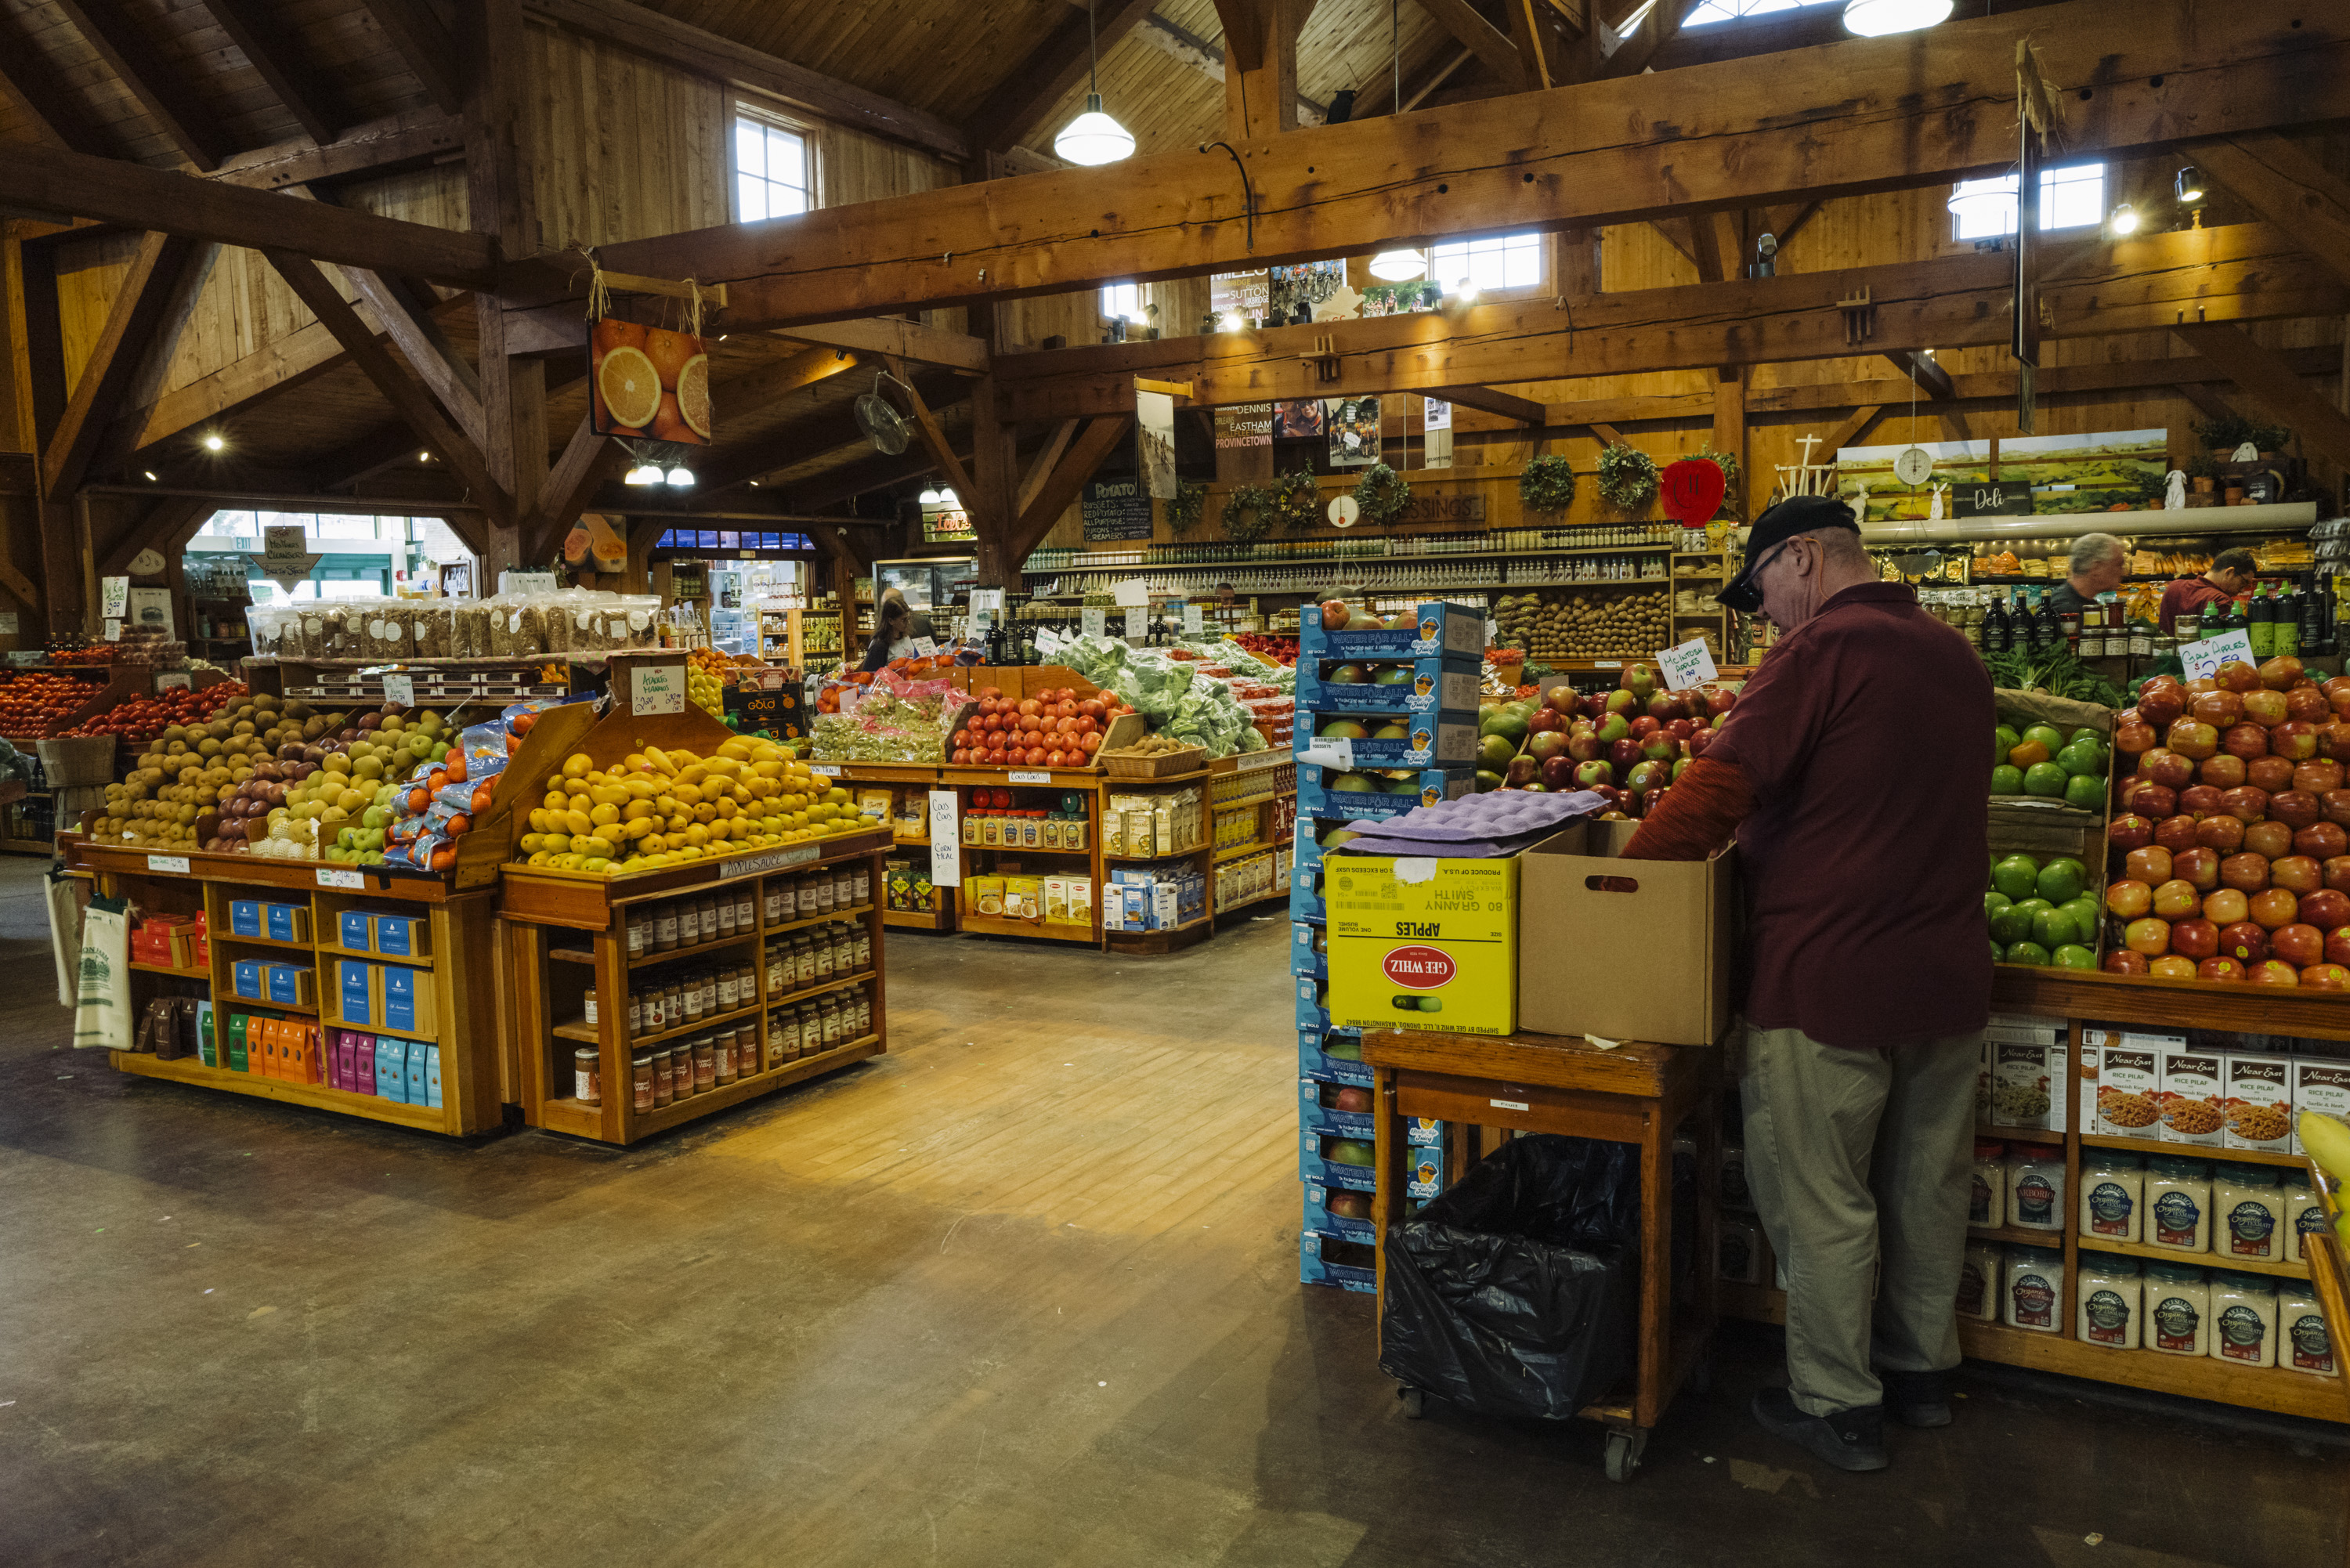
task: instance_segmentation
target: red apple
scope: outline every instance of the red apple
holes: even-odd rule
[[[1628,722],[1628,735],[1635,740],[1644,740],[1662,728],[1661,722],[1652,716],[1643,714]]]
[[[2332,706],[2321,691],[2311,687],[2300,687],[2284,693],[2289,719],[2316,725],[2329,721],[2333,716]]]
[[[2350,965],[2350,925],[2330,930],[2327,934],[2324,957],[2326,961]]]
[[[2148,961],[2144,955],[2124,949],[2117,949],[2105,955],[2101,967],[2105,972],[2144,975],[2149,971]]]
[[[2249,898],[2241,889],[2224,888],[2213,890],[2204,897],[2201,908],[2202,917],[2220,928],[2249,919]]]
[[[2178,812],[2178,793],[2170,787],[2142,781],[2132,781],[2123,787],[2121,804],[2126,811],[2159,820]]]
[[[2293,763],[2286,758],[2272,755],[2253,759],[2247,764],[2246,780],[2248,784],[2273,793],[2290,788]]]
[[[2303,895],[2300,901],[2299,916],[2302,921],[2316,928],[2323,932],[2330,932],[2350,923],[2350,895],[2334,889],[2322,888]]]
[[[2271,861],[2270,877],[2272,888],[2285,889],[2297,895],[2317,891],[2324,887],[2322,867],[2318,859],[2303,855],[2290,855]]]
[[[2223,808],[2223,792],[2216,787],[2201,784],[2194,784],[2178,793],[2178,804],[2181,810],[2199,820],[2221,814]]]
[[[2350,676],[2335,675],[2321,683],[2320,690],[2334,706],[2337,711],[2350,712]]]
[[[2267,815],[2268,792],[2256,786],[2244,785],[2225,790],[2220,805],[2220,810],[2248,825],[2262,821]]]
[[[2291,964],[2272,959],[2251,966],[2248,971],[2247,979],[2250,983],[2297,988],[2299,982],[2299,973]]]
[[[2181,879],[2173,878],[2162,882],[2152,888],[2150,896],[2151,913],[2165,919],[2177,919],[2197,913],[2201,897],[2192,884]]]
[[[2126,851],[2138,849],[2155,842],[2155,823],[2141,815],[2130,814],[2115,818],[2109,825],[2107,834],[2109,843]]]
[[[1609,746],[1607,759],[1620,776],[1642,759],[1640,742],[1628,737],[1613,742]]]
[[[1697,726],[1689,719],[1685,717],[1669,721],[1665,727],[1666,732],[1677,741],[1686,742],[1697,732]]]
[[[2154,842],[2177,853],[2198,844],[2197,831],[2199,825],[2192,816],[2178,815],[2162,819],[2154,829]]]
[[[2195,760],[2184,756],[2166,747],[2159,747],[2143,753],[2137,775],[2147,782],[2176,790],[2186,786],[2192,779]]]
[[[2106,905],[2110,913],[2126,921],[2147,915],[2152,908],[2152,888],[2143,881],[2117,879],[2108,885],[2106,895]]]
[[[2250,825],[2245,829],[2242,845],[2243,851],[2274,859],[2291,853],[2293,830],[2282,822],[2269,820]]]
[[[2215,753],[2220,748],[2220,732],[2213,725],[2190,718],[2185,718],[2174,723],[2166,733],[2166,743],[2168,749],[2187,758],[2198,761]]]
[[[2159,732],[2166,729],[2185,713],[2189,696],[2177,682],[2158,686],[2150,680],[2141,691],[2137,704],[2137,711],[2141,721]]]
[[[2148,971],[2150,977],[2182,980],[2195,980],[2198,971],[2197,961],[2182,955],[2171,954],[2153,959],[2149,963]]]
[[[2170,880],[2172,874],[2172,852],[2158,846],[2149,846],[2127,852],[2125,858],[2124,877],[2151,886]]]
[[[2350,892],[2350,853],[2345,855],[2329,857],[2323,864],[2323,878],[2325,888]]]
[[[2350,989],[2350,970],[2338,963],[2322,962],[2304,967],[2301,971],[2300,983],[2303,988],[2334,991]]]
[[[2333,822],[2320,821],[2301,828],[2294,834],[2293,847],[2295,853],[2323,861],[2350,852],[2350,831]]]
[[[2212,957],[2218,950],[2220,928],[2207,918],[2197,917],[2174,921],[2170,931],[2171,951],[2197,960]]]
[[[1603,759],[1580,763],[1576,767],[1574,775],[1576,787],[1590,789],[1604,785],[1613,785],[1616,776],[1612,764]]]
[[[2145,917],[2129,922],[2125,929],[2125,943],[2131,950],[2151,958],[2168,951],[2170,926],[2167,920],[2151,917]]]
[[[2251,921],[2272,931],[2296,922],[2298,908],[2297,895],[2289,888],[2272,887],[2251,894],[2248,901]]]
[[[2269,858],[2257,853],[2240,853],[2229,857],[2220,863],[2220,878],[2221,883],[2251,894],[2269,887]]]
[[[2319,752],[2321,756],[2334,760],[2350,761],[2350,724],[2338,716],[2318,726]]]
[[[2273,957],[2299,967],[2318,963],[2323,958],[2324,936],[2317,928],[2304,923],[2295,922],[2277,929],[2272,933],[2271,945]]]
[[[1507,785],[1521,787],[1535,781],[1540,777],[1541,764],[1533,755],[1523,753],[1509,760],[1504,774],[1504,781]]]
[[[1579,763],[1600,760],[1607,749],[1607,743],[1600,740],[1596,731],[1586,726],[1570,732],[1566,742],[1567,754]]]
[[[2292,784],[2293,789],[2321,796],[2329,791],[2341,787],[2345,778],[2345,770],[2341,762],[2326,757],[2295,763]]]
[[[2207,957],[2198,964],[2197,978],[2206,981],[2226,982],[2241,982],[2245,976],[2245,971],[2241,963],[2232,958],[2222,956]]]
[[[2172,869],[2173,877],[2188,881],[2199,890],[2207,893],[2220,886],[2221,856],[2210,846],[2199,846],[2174,853]]]
[[[1563,682],[1549,686],[1544,692],[1543,705],[1571,718],[1578,714],[1581,710],[1579,695],[1570,684]]]
[[[2302,659],[2290,654],[2276,656],[2263,661],[2257,668],[2264,687],[2282,691],[2303,680],[2304,669]]]
[[[2231,924],[2222,929],[2220,935],[2220,951],[2248,965],[2266,960],[2269,950],[2266,929],[2248,920]]]
[[[2224,791],[2243,785],[2246,776],[2246,764],[2243,757],[2224,752],[2202,761],[2198,766],[2198,782]]]
[[[2268,732],[2270,751],[2276,755],[2297,762],[2314,757],[2318,750],[2318,737],[2315,726],[2304,721],[2289,720]]]
[[[2268,815],[2279,822],[2298,830],[2320,820],[2323,815],[2322,804],[2316,794],[2304,790],[2292,789],[2272,794],[2267,804]]]
[[[2286,697],[2282,692],[2264,689],[2246,694],[2241,700],[2244,718],[2265,728],[2280,723],[2290,716]]]
[[[2241,847],[2246,826],[2236,816],[2219,815],[2204,818],[2196,824],[2196,843],[2225,855],[2233,854]]]
[[[2327,790],[2320,794],[2321,813],[2324,819],[2338,824],[2350,826],[2350,788]]]
[[[2227,753],[2246,761],[2269,754],[2271,748],[2269,742],[2270,731],[2255,723],[2241,722],[2227,729],[2220,737],[2221,749]]]
[[[2189,704],[2189,714],[2196,720],[2223,731],[2241,722],[2245,715],[2245,698],[2233,691],[2222,690],[2197,695]]]
[[[2254,690],[2262,684],[2258,670],[2253,665],[2241,660],[2230,660],[2220,666],[2214,673],[2213,679],[2219,688],[2241,693]]]
[[[2152,725],[2145,722],[2137,710],[2134,708],[2123,711],[2117,718],[2113,737],[2116,750],[2129,754],[2142,753],[2153,748],[2159,737]]]

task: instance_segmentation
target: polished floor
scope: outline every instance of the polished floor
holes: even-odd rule
[[[1603,1480],[1596,1428],[1511,1427],[1440,1412],[1410,1423],[1375,1369],[1369,1299],[1297,1284],[1293,1053],[1282,922],[1243,920],[1191,952],[1147,961],[980,940],[899,938],[890,953],[891,1054],[838,1077],[624,1153],[525,1132],[465,1145],[118,1075],[66,1047],[68,1013],[55,1004],[36,867],[0,864],[0,1564],[672,1564],[1453,1565],[1909,1563],[2255,1568],[2342,1562],[2345,1456],[2293,1430],[2209,1423],[2164,1400],[2116,1407],[2054,1382],[1971,1376],[1952,1428],[1899,1434],[1890,1473],[1847,1477],[1772,1443],[1742,1409],[1773,1368],[1769,1334],[1747,1331],[1725,1347],[1715,1393],[1678,1406],[1629,1486]]]

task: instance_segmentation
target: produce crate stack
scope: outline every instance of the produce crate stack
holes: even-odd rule
[[[1327,1005],[1326,921],[1322,880],[1325,850],[1348,825],[1384,818],[1472,791],[1477,751],[1477,687],[1484,639],[1482,618],[1456,606],[1431,601],[1391,623],[1358,613],[1305,617],[1297,670],[1294,748],[1298,760],[1295,860],[1291,869],[1292,956],[1300,1053],[1300,1173],[1305,1185],[1301,1247],[1301,1280],[1368,1293],[1374,1286],[1372,1071],[1361,1062],[1360,1030],[1332,1028]],[[1412,1198],[1432,1197],[1442,1178],[1442,1124],[1413,1124]]]

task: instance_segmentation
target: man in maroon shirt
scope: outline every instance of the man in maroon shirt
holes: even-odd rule
[[[1879,581],[1848,508],[1829,497],[1797,497],[1769,509],[1752,528],[1747,567],[1719,597],[1733,610],[1763,609],[1783,631],[1717,736],[1627,846],[1627,857],[1676,858],[1705,856],[1736,827],[1749,911],[1742,1093],[1748,1184],[1787,1280],[1788,1389],[1765,1389],[1753,1407],[1763,1426],[1846,1469],[1884,1469],[1883,1407],[1914,1427],[1950,1420],[1944,1374],[1960,1359],[1954,1316],[1970,1191],[1975,1089],[1990,1001],[1991,970],[1981,894],[1987,855],[1987,777],[1977,741],[1995,725],[1990,677],[1961,635],[1921,610],[1908,587]]]
[[[2176,579],[2166,587],[2158,612],[2158,625],[2165,634],[2173,634],[2175,618],[2199,615],[2206,602],[2232,599],[2248,591],[2256,581],[2257,559],[2248,548],[2230,548],[2215,556],[2211,569],[2199,577]]]

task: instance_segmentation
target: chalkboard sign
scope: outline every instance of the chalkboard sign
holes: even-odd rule
[[[1149,540],[1153,532],[1153,502],[1139,478],[1087,483],[1082,499],[1083,537],[1088,541]]]
[[[2022,516],[2034,514],[2033,498],[2028,483],[2021,481],[1993,483],[1960,481],[1952,485],[1955,518],[2009,515]]]

